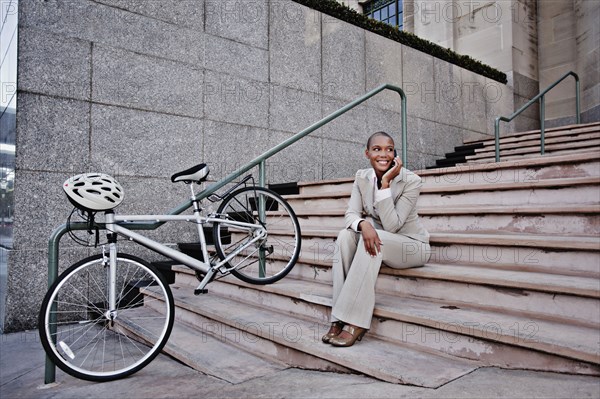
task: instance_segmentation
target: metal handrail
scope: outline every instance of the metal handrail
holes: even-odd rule
[[[500,116],[495,119],[495,161],[498,163],[500,158],[499,153],[499,121],[510,122],[517,116],[534,103],[539,100],[540,104],[540,121],[541,143],[541,155],[544,155],[545,151],[545,102],[544,95],[569,76],[573,76],[575,80],[576,98],[576,122],[577,124],[581,123],[580,108],[580,81],[578,76],[575,72],[571,71],[564,75],[548,87],[533,98],[519,109],[509,116],[507,117]]]
[[[232,173],[223,179],[204,190],[196,196],[196,200],[201,200],[213,194],[218,190],[258,165],[259,169],[259,185],[264,187],[266,180],[266,160],[316,130],[384,90],[391,90],[397,92],[401,98],[401,126],[402,160],[405,166],[407,159],[407,145],[406,96],[402,88],[389,84],[384,84],[372,90],[298,133],[272,148]],[[68,226],[64,224],[55,229],[50,237],[48,247],[48,288],[52,285],[58,276],[59,247],[62,236],[70,230],[84,230],[88,228],[87,223],[72,223]],[[122,222],[121,224],[132,230],[153,230],[163,225],[164,222],[145,223],[135,222]],[[55,368],[52,361],[46,356],[45,384],[55,382]],[[191,199],[170,211],[169,215],[178,215],[190,208],[193,204]],[[104,227],[102,223],[98,223],[98,227]]]

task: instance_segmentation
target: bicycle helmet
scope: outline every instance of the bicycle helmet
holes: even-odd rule
[[[107,174],[95,173],[86,173],[71,177],[64,182],[63,188],[69,199],[76,207],[88,211],[105,211],[114,208],[120,204],[124,197],[124,192],[120,184],[113,178]]]

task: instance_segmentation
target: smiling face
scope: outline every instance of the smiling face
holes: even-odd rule
[[[373,137],[370,141],[369,146],[365,152],[366,155],[379,180],[391,166],[394,158],[394,141],[390,138],[382,135]]]

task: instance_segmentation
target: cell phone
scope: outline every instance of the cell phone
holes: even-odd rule
[[[396,166],[396,161],[394,160],[391,164],[389,168],[388,167],[388,171],[394,167]],[[395,148],[394,150],[394,158],[398,157],[397,156],[397,152]]]

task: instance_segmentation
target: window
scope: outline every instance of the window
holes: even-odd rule
[[[363,5],[364,14],[372,18],[393,26],[397,26],[400,30],[403,28],[403,0],[373,0]]]

